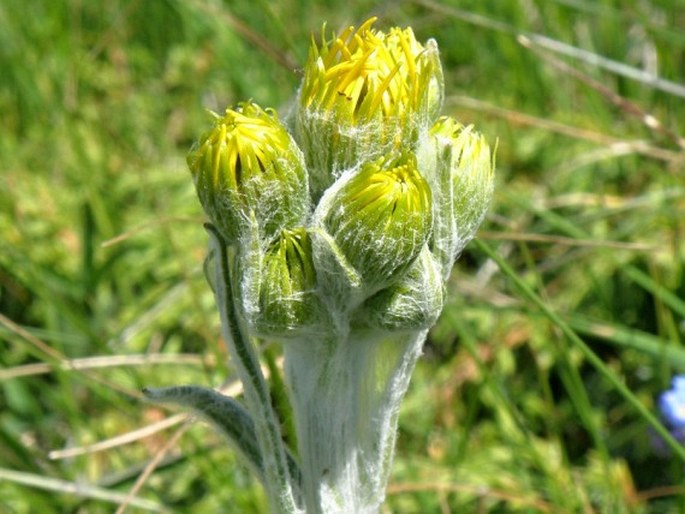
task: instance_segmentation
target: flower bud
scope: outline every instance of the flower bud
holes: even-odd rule
[[[295,142],[278,120],[273,110],[263,110],[254,103],[247,102],[239,105],[236,110],[228,109],[223,117],[216,116],[214,127],[205,133],[189,154],[187,159],[201,204],[212,222],[229,242],[233,242],[245,232],[252,211],[264,236],[271,237],[283,227],[301,224],[309,209],[309,198],[305,167],[303,157]]]
[[[427,245],[424,245],[419,256],[412,264],[405,275],[397,282],[371,296],[357,309],[352,318],[353,325],[359,329],[379,329],[383,331],[413,331],[431,327],[436,321],[442,309],[443,303],[443,285],[440,265],[433,256]]]
[[[316,292],[316,274],[312,259],[312,249],[310,237],[304,228],[282,231],[267,249],[263,257],[261,282],[259,290],[259,310],[253,321],[254,328],[259,335],[271,337],[285,338],[299,336],[320,326],[325,318],[325,310]]]
[[[455,260],[469,241],[473,238],[487,211],[493,193],[494,181],[494,158],[484,137],[473,130],[471,126],[466,127],[449,117],[441,117],[430,129],[427,140],[423,142],[418,154],[434,195],[434,228],[431,240],[431,248],[442,264],[444,279],[448,276]]]
[[[387,33],[371,29],[376,18],[371,18],[357,29],[350,27],[343,31],[331,42],[324,41],[320,47],[312,45],[299,94],[295,124],[296,136],[303,150],[310,170],[312,194],[314,200],[347,169],[352,167],[359,161],[369,161],[401,148],[413,149],[420,131],[429,127],[437,117],[441,107],[444,93],[442,70],[435,40],[429,40],[425,46],[417,41],[411,28],[393,28]]]
[[[334,194],[323,220],[323,225],[347,260],[362,278],[362,284],[371,288],[386,285],[393,277],[402,272],[413,262],[431,233],[432,219],[431,191],[428,184],[418,171],[415,157],[411,154],[403,154],[390,159],[384,157],[364,165],[353,176],[341,178],[344,182]]]

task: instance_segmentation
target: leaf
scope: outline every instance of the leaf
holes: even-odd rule
[[[146,388],[142,391],[148,399],[156,403],[172,404],[187,408],[208,421],[222,432],[240,453],[260,479],[264,479],[263,473],[262,456],[257,442],[254,423],[246,409],[236,400],[211,389],[198,386],[187,385],[162,388]]]

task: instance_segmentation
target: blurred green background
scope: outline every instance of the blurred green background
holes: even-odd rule
[[[219,111],[244,99],[283,109],[296,90],[312,33],[318,36],[323,21],[334,30],[378,14],[380,28],[411,25],[420,40],[437,39],[447,79],[445,112],[478,127],[497,148],[497,194],[477,244],[471,244],[453,271],[446,310],[430,336],[401,413],[397,454],[384,513],[685,513],[684,461],[672,451],[656,450],[654,432],[616,384],[624,384],[633,400],[655,413],[655,399],[676,372],[685,372],[685,246],[685,86],[685,3],[681,0],[448,0],[319,2],[303,0],[118,0],[2,0],[0,16],[0,513],[184,512],[264,512],[265,502],[258,486],[218,436],[203,423],[184,424],[180,415],[141,402],[141,387],[185,383],[219,386],[234,379],[221,342],[211,293],[201,272],[207,238],[184,156],[195,138],[209,125],[206,109]],[[506,263],[505,271],[486,254],[489,247]],[[559,316],[544,315],[537,298]],[[569,326],[588,347],[568,337]]]

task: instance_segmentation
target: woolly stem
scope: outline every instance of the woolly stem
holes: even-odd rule
[[[400,403],[407,389],[411,373],[420,354],[426,331],[371,340],[350,335],[335,337],[325,341],[297,341],[284,345],[286,378],[291,389],[294,412],[298,431],[299,453],[302,468],[304,500],[307,514],[376,514],[384,499],[386,485],[392,461]]]

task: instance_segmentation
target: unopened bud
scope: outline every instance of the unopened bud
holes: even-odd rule
[[[255,330],[259,335],[280,338],[295,337],[320,328],[325,317],[325,310],[316,290],[316,274],[312,259],[312,249],[310,237],[304,228],[283,231],[267,249],[262,261],[263,268],[259,290],[259,310],[254,319]]]
[[[264,236],[270,237],[284,227],[301,224],[309,208],[308,185],[303,157],[295,142],[278,120],[274,111],[262,109],[254,103],[242,103],[236,110],[228,109],[223,117],[216,116],[214,127],[204,134],[188,155],[187,161],[194,179],[200,202],[212,222],[229,242],[233,242],[244,233],[253,211]]]
[[[470,126],[466,127],[449,117],[441,117],[430,130],[428,137],[422,144],[419,153],[419,158],[423,164],[434,195],[434,228],[431,240],[431,248],[442,265],[444,279],[448,276],[455,260],[469,241],[473,238],[484,218],[493,194],[494,182],[494,158],[484,137]]]
[[[336,193],[324,218],[324,226],[348,261],[361,277],[363,284],[372,288],[387,284],[393,277],[405,270],[415,259],[430,236],[432,224],[431,188],[418,171],[415,157],[411,154],[403,154],[391,159],[382,158],[366,164],[346,181]]]

